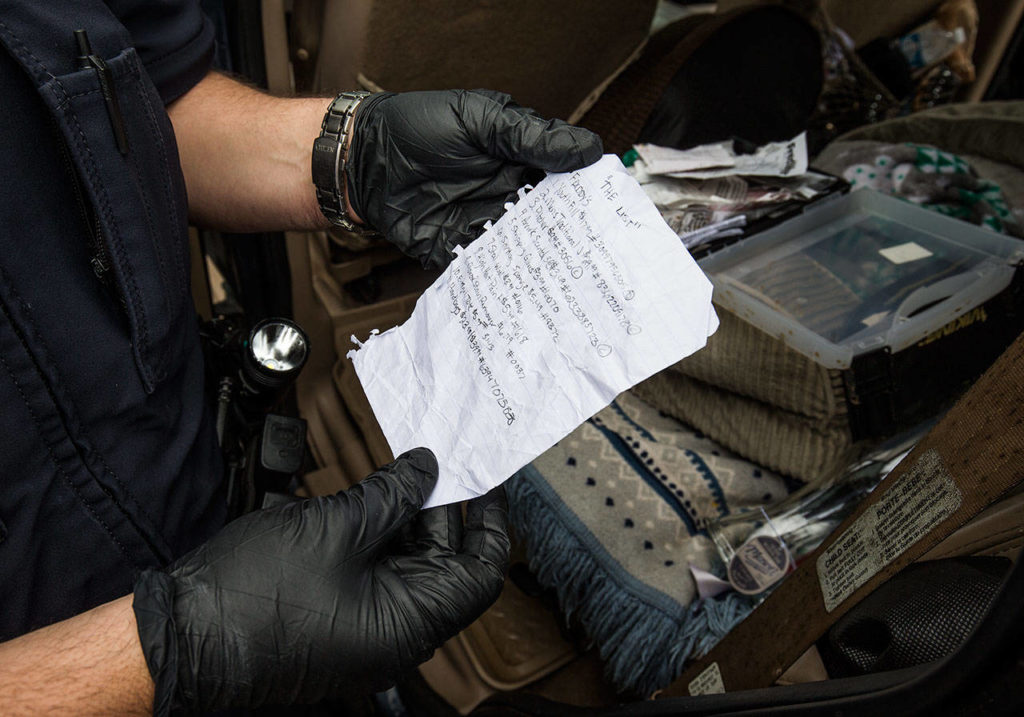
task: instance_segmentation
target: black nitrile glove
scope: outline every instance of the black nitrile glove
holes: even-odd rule
[[[216,537],[170,566],[169,572],[145,571],[135,585],[134,607],[143,651],[156,684],[154,712],[200,711],[271,704],[310,703],[349,692],[364,693],[384,689],[406,671],[428,658],[436,647],[468,625],[492,603],[500,591],[508,558],[505,499],[500,489],[468,503],[465,529],[459,505],[452,505],[419,511],[437,480],[437,463],[429,449],[414,449],[347,491],[249,514],[227,525]]]
[[[588,130],[557,120],[542,120],[533,111],[516,105],[507,94],[482,90],[453,90],[443,91],[375,94],[362,101],[356,112],[346,170],[349,202],[358,215],[408,255],[419,258],[424,266],[445,267],[452,259],[452,249],[476,239],[486,221],[499,219],[506,201],[514,201],[516,190],[528,182],[524,175],[531,170],[554,172],[575,171],[598,160],[603,153],[600,138]]]

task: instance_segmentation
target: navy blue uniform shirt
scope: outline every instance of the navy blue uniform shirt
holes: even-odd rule
[[[203,366],[189,288],[185,189],[166,105],[196,84],[209,71],[214,32],[194,1],[150,0],[0,0],[0,244],[0,640],[8,639],[129,593],[140,569],[162,565],[209,538],[222,525],[221,469],[203,389]],[[119,107],[128,152],[118,146],[100,73],[82,63],[72,32],[85,28],[95,54],[106,62]]]

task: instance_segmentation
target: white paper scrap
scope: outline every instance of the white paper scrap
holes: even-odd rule
[[[926,249],[915,242],[912,241],[879,250],[880,254],[894,264],[903,264],[932,256],[932,252]]]
[[[703,145],[684,150],[650,144],[639,144],[634,147],[646,167],[647,173],[654,175],[710,169],[734,168],[736,161],[730,141]]]
[[[438,280],[420,298],[408,322],[370,338],[349,356],[394,455],[417,446],[428,446],[438,458],[441,479],[426,506],[441,505],[481,495],[507,479],[633,385],[704,346],[719,323],[711,304],[712,287],[658,211],[614,155],[576,172],[550,175],[514,205],[491,228],[458,255]]]
[[[645,164],[645,171],[650,175],[667,175],[673,177],[691,179],[709,179],[732,175],[789,177],[801,175],[807,172],[808,160],[806,133],[802,133],[789,140],[765,144],[751,154],[734,154],[732,141],[709,144],[684,150],[645,144],[636,145],[635,149]]]

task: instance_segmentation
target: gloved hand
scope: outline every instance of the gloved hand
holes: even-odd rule
[[[357,107],[346,169],[349,202],[358,215],[408,255],[419,258],[424,266],[445,267],[451,260],[453,247],[473,241],[487,221],[500,218],[505,202],[515,200],[515,191],[526,183],[525,174],[532,169],[553,172],[573,171],[597,161],[603,153],[600,138],[588,130],[557,120],[542,120],[533,111],[519,106],[506,94],[482,90],[453,90],[445,91],[374,94]]]
[[[135,585],[134,607],[143,651],[156,684],[154,714],[277,704],[314,702],[351,691],[362,693],[384,689],[402,673],[428,658],[436,647],[470,623],[496,599],[502,585],[509,550],[504,496],[500,489],[468,503],[465,528],[457,504],[419,511],[437,480],[437,463],[429,449],[414,449],[349,490],[337,494],[251,513],[229,524],[210,541],[176,562],[167,572],[145,571]]]

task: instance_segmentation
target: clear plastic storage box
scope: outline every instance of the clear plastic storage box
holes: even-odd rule
[[[828,368],[848,369],[854,357],[886,346],[894,353],[905,349],[1004,290],[1010,284],[1018,263],[1024,261],[1024,242],[867,189],[853,192],[702,259],[700,265],[715,285],[715,302]]]

